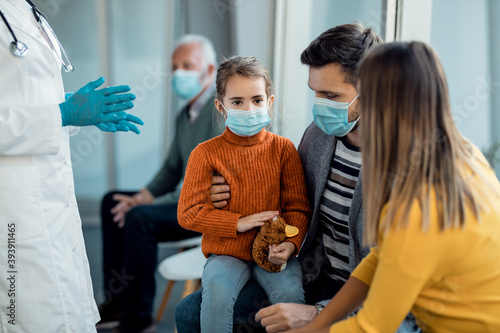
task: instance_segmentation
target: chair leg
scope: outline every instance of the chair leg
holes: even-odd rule
[[[201,279],[197,279],[195,280],[186,280],[185,283],[184,290],[181,299],[182,299],[199,289],[201,285]]]
[[[194,282],[194,280],[186,280],[185,283],[183,294],[181,299],[185,298],[187,296],[192,293]]]
[[[196,281],[195,288],[193,291],[193,292],[199,290],[201,287],[201,279],[197,279]]]
[[[163,315],[169,298],[173,288],[175,281],[169,281],[167,288],[163,296],[160,307],[158,311],[156,316],[156,320],[157,322],[161,321],[161,319]]]

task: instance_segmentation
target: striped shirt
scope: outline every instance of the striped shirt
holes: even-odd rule
[[[320,203],[320,225],[326,257],[325,270],[328,276],[334,280],[345,282],[348,278],[350,274],[349,261],[349,229],[348,225],[351,203],[361,167],[361,148],[348,144],[340,138],[337,141],[334,155],[331,162],[330,171]]]

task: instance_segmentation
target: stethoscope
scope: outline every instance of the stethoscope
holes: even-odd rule
[[[58,57],[62,64],[66,72],[74,71],[74,69],[63,47],[52,29],[43,15],[30,0],[25,1],[31,6],[33,14],[35,18],[37,23],[46,36],[46,38],[51,45],[54,51],[56,49],[53,40],[54,38],[57,42],[59,47],[67,62],[67,63],[62,59],[61,55],[57,52]],[[0,15],[10,32],[14,40],[11,42],[9,47],[11,52],[14,56],[21,57],[25,57],[28,52],[28,46],[17,38],[12,28],[8,22],[4,14],[0,10]]]

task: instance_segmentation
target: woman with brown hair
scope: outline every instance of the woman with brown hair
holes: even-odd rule
[[[459,133],[453,121],[444,71],[436,53],[428,46],[419,42],[398,42],[380,46],[369,53],[359,69],[360,115],[363,119],[362,138],[364,220],[364,241],[373,246],[370,253],[358,266],[344,286],[312,324],[294,332],[394,332],[410,309],[423,332],[500,332],[500,184],[493,171],[479,150]],[[342,320],[361,307],[356,315]]]

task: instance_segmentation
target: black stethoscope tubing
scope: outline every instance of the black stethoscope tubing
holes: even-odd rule
[[[0,11],[0,14],[7,27],[11,34],[13,38],[16,43],[18,42],[18,40],[15,34],[7,20],[4,15],[2,11]]]
[[[9,48],[11,52],[14,56],[21,57],[23,57],[27,55],[28,49],[27,45],[22,42],[18,40],[12,28],[3,14],[0,10],[0,14],[3,20],[10,32],[14,40],[14,41],[10,43]]]
[[[28,49],[26,44],[18,40],[11,26],[8,22],[5,16],[1,10],[0,15],[5,24],[10,32],[14,40],[10,45],[10,50],[15,56],[22,57],[26,56]],[[39,17],[43,15],[30,0],[25,0],[32,8],[33,15],[38,23],[41,23],[41,18]]]
[[[30,0],[25,0],[32,8],[33,15],[37,22],[40,28],[46,36],[48,41],[52,46],[53,49],[56,50],[56,46],[51,39],[47,30],[48,29],[53,36],[55,40],[59,47],[61,55],[58,52],[58,57],[60,61],[66,72],[74,71],[74,69],[63,47],[57,38],[57,37],[43,15]],[[12,28],[8,22],[4,14],[0,10],[0,14],[4,22],[8,28],[14,40],[14,41],[10,43],[10,50],[13,55],[19,57],[23,57],[27,55],[28,49],[26,44],[18,40]],[[42,18],[43,18],[48,27],[48,28],[45,27]],[[62,55],[64,56],[66,60],[63,59]]]

